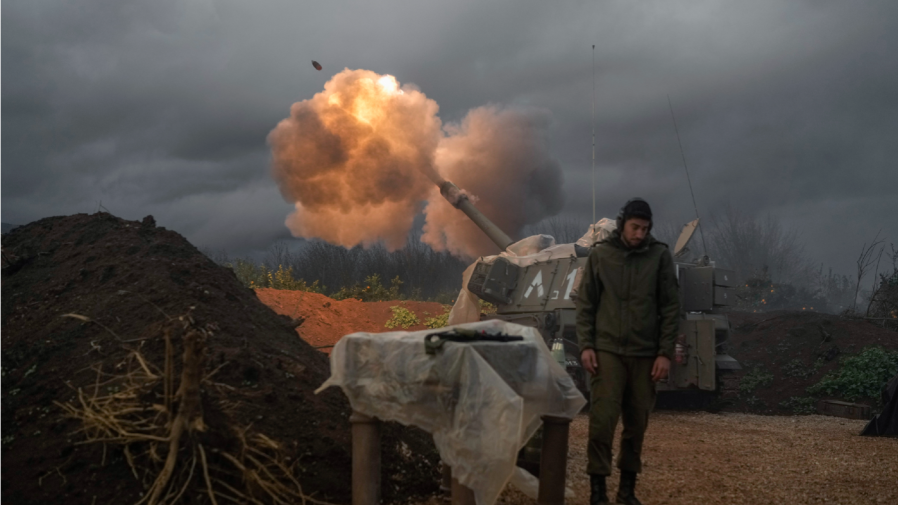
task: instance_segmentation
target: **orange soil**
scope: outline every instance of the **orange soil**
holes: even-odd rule
[[[321,294],[306,292],[266,288],[254,290],[259,299],[277,313],[293,318],[304,317],[306,321],[296,330],[300,337],[310,344],[329,354],[331,347],[321,347],[334,345],[342,336],[356,332],[414,331],[426,329],[424,320],[443,314],[446,310],[442,304],[434,302],[402,301],[364,302],[355,299],[335,300]],[[384,324],[393,317],[392,306],[402,306],[415,314],[421,323],[407,328],[386,328]]]

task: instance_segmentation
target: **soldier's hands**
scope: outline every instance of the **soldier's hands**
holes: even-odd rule
[[[580,360],[582,365],[584,369],[592,375],[596,375],[597,371],[597,360],[595,351],[592,349],[586,349],[582,351]]]
[[[658,356],[654,362],[651,374],[652,379],[655,383],[667,377],[669,372],[670,366],[670,361],[667,357],[663,356]]]

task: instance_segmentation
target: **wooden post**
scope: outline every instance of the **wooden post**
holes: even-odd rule
[[[381,498],[381,456],[380,423],[378,419],[353,411],[349,419],[352,424],[352,505],[379,505]]]
[[[452,480],[452,494],[451,505],[475,505],[476,503],[473,491],[469,488],[459,483],[457,479],[453,477]]]
[[[441,477],[440,490],[444,497],[447,501],[451,500],[452,483],[451,468],[445,461],[441,461],[442,468],[441,469]]]
[[[552,416],[543,416],[543,434],[541,454],[538,499],[538,505],[564,505],[569,428],[571,419]]]

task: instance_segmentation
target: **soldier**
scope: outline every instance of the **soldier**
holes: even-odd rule
[[[623,431],[617,463],[621,477],[616,503],[642,505],[635,495],[636,476],[641,470],[641,451],[649,415],[655,404],[655,383],[667,376],[673,355],[679,312],[678,288],[672,257],[667,246],[651,237],[652,213],[648,203],[638,197],[626,202],[617,218],[617,228],[610,237],[595,245],[589,255],[577,298],[577,333],[583,366],[591,375],[591,398],[587,472],[590,477],[591,505],[607,503],[606,477],[611,474],[612,441],[619,416],[623,417]]]

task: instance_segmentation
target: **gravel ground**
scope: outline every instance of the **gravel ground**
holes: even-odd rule
[[[811,504],[824,503],[847,504],[898,504],[898,438],[859,437],[864,421],[821,416],[780,417],[730,413],[723,414],[670,412],[656,412],[652,416],[646,437],[643,472],[637,486],[637,495],[646,505],[677,504]],[[568,486],[574,490],[576,498],[567,500],[568,504],[588,504],[588,478],[585,473],[588,418],[581,414],[571,424],[568,469]],[[504,491],[498,503],[528,505],[537,503],[515,490]],[[609,480],[610,499],[616,493],[618,477],[616,472]],[[435,499],[427,503],[441,503]]]

